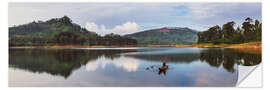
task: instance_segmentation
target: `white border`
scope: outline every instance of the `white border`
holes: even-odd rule
[[[260,63],[258,66],[249,67],[243,68],[242,69],[246,69],[247,71],[243,73],[246,74],[242,79],[242,81],[239,81],[239,79],[241,79],[242,78],[238,78],[239,84],[238,82],[237,88],[238,87],[262,87],[262,74],[261,76],[262,72],[262,67]],[[240,71],[241,67],[237,69],[239,70],[237,71]],[[248,70],[252,70],[253,71],[248,71]]]
[[[8,10],[7,12],[8,8],[7,10],[8,7],[7,2],[6,0],[5,1],[1,0],[0,3],[1,1],[0,10],[1,14],[0,15],[0,35],[1,33],[0,38],[1,36],[0,41],[1,39],[0,48],[0,52],[1,50],[0,56],[1,58],[0,65],[1,63],[0,68],[0,86],[2,87],[6,87],[8,83],[7,84],[8,78],[8,50],[8,29],[7,25],[8,26],[7,22],[8,20],[7,16]]]
[[[261,2],[261,0],[7,0],[10,2],[134,2],[132,3],[137,2],[152,2],[150,3],[157,2],[164,2],[162,3],[167,2],[171,3],[174,2]]]

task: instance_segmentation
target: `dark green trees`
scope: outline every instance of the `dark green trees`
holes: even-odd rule
[[[235,22],[233,21],[227,23],[222,26],[222,29],[217,25],[210,28],[207,31],[199,32],[197,36],[198,36],[198,43],[212,43],[216,44],[225,43],[231,44],[236,43],[240,43],[257,41],[261,41],[261,37],[262,29],[261,31],[262,24],[257,20],[255,20],[255,23],[251,23],[253,22],[251,18],[247,18],[242,24],[242,28],[238,27],[235,30]]]
[[[230,40],[232,41],[230,42],[241,43],[245,42],[245,38],[243,32],[243,30],[239,27],[238,26],[235,32],[234,32],[232,37],[234,37]]]
[[[222,30],[221,29],[217,24],[216,26],[209,28],[207,31],[201,32],[198,33],[198,42],[215,42],[217,40],[221,39],[223,34],[222,35]]]
[[[250,23],[252,23],[252,19],[248,18],[244,20],[246,21],[244,23],[243,21],[242,28],[244,31],[244,33],[246,41],[252,41],[254,39],[254,35],[252,34],[254,34],[253,29],[254,25],[252,24]]]
[[[111,33],[112,34],[108,34],[103,37],[104,46],[105,45],[135,45],[137,42],[137,40],[125,37],[122,37],[119,35]]]
[[[235,32],[234,26],[235,24],[236,23],[232,21],[230,22],[229,22],[223,25],[222,28],[223,36],[225,37],[222,37],[226,40],[232,40],[233,37],[232,37]]]
[[[56,44],[67,45],[75,45],[73,44],[83,45],[87,38],[84,37],[79,35],[79,34],[74,33],[70,32],[62,32],[58,34],[54,36],[54,37],[51,42]]]
[[[124,37],[119,35],[113,34],[109,34],[104,36],[104,37],[100,36],[94,32],[91,32],[84,28],[74,23],[72,23],[72,21],[69,17],[65,16],[61,18],[59,18],[51,19],[45,22],[41,21],[36,22],[32,22],[28,24],[21,25],[9,28],[9,46],[36,46],[57,45],[136,45],[137,41],[134,39]]]
[[[254,25],[255,29],[255,35],[257,36],[255,40],[256,41],[261,41],[262,37],[262,23],[261,23],[257,20],[255,20],[255,27]]]

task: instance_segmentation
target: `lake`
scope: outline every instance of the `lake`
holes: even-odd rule
[[[203,86],[222,87],[233,87],[236,85],[238,78],[238,66],[254,66],[261,63],[261,54],[249,52],[245,52],[232,49],[212,48],[187,48],[163,47],[157,48],[137,47],[135,48],[89,48],[67,49],[9,49],[9,86],[29,86],[33,87],[40,86],[72,86],[76,87],[107,86],[105,87],[111,86],[115,87],[120,86],[156,86],[160,87],[162,86],[199,87]]]

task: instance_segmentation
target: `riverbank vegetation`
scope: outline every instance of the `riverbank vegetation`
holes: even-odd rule
[[[236,44],[252,42],[261,42],[262,24],[259,20],[255,20],[255,22],[250,18],[246,18],[244,22],[243,21],[241,29],[240,27],[235,28],[235,24],[236,24],[234,21],[228,22],[221,27],[217,25],[209,28],[208,30],[201,32],[200,32],[197,34],[198,38],[198,44],[205,44],[209,43],[216,44]]]

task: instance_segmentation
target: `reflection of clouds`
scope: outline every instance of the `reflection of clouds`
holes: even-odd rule
[[[86,65],[86,70],[89,71],[95,71],[97,68],[102,67],[100,68],[105,69],[106,67],[106,65],[111,64],[115,65],[116,67],[120,67],[129,72],[133,72],[137,71],[137,70],[139,66],[139,61],[135,59],[131,58],[122,57],[114,59],[115,60],[108,59],[104,57],[100,57],[98,60],[94,61],[89,61]]]
[[[189,73],[190,78],[191,77],[195,77],[194,80],[194,84],[192,85],[197,86],[234,86],[236,84],[238,76],[237,78],[237,72],[232,74],[233,73],[227,72],[224,71],[226,70],[216,69],[210,69],[204,70],[202,67],[201,70],[195,70]]]
[[[197,78],[194,85],[201,86],[217,86],[215,85],[220,83],[215,83],[213,80],[212,82],[210,78],[213,78],[214,80],[215,76],[213,73],[210,74],[206,72],[205,74],[205,72],[201,72],[197,77]]]
[[[117,66],[118,67],[122,67],[129,72],[133,72],[137,71],[137,69],[139,65],[139,61],[137,60],[132,59],[128,59],[124,60],[125,59],[121,59],[119,60],[113,61],[113,64]]]
[[[105,65],[110,63],[110,61],[108,60],[101,59],[103,60],[89,61],[86,65],[86,70],[89,71],[95,71],[101,64],[101,66],[103,69],[107,66]],[[103,56],[102,58],[104,58]]]

